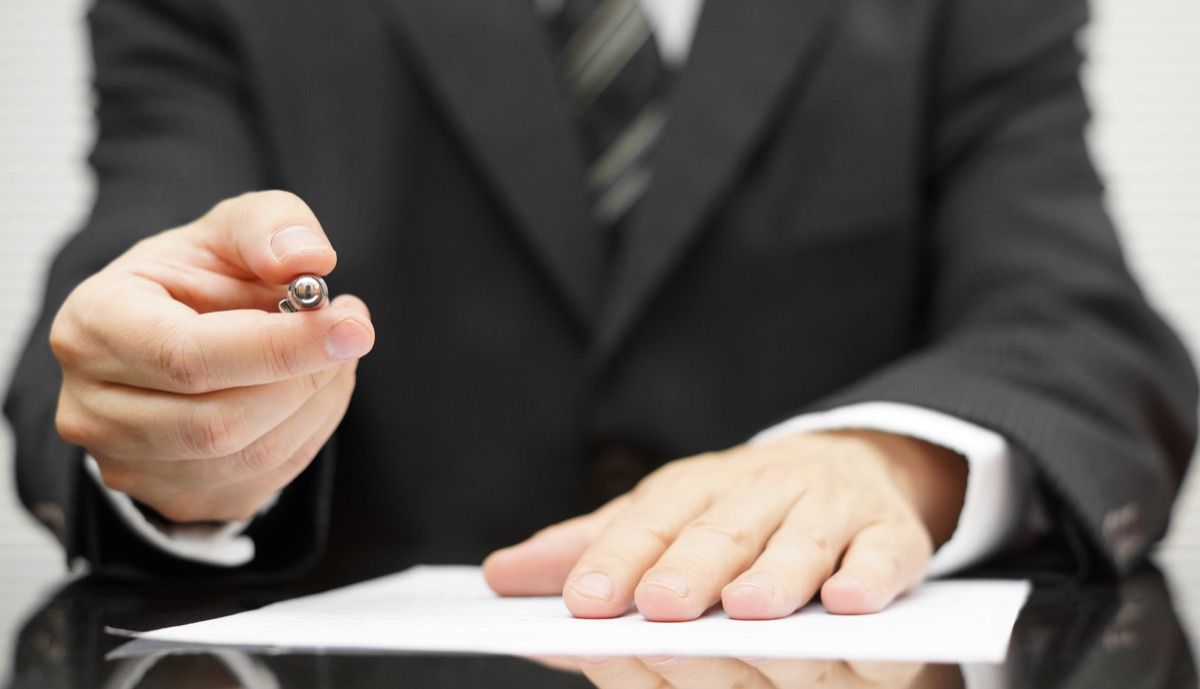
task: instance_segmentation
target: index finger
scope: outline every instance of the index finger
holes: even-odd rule
[[[676,464],[666,475],[667,479],[644,483],[646,489],[609,522],[572,568],[563,591],[564,602],[574,616],[588,618],[607,618],[623,615],[633,600],[635,588],[642,576],[675,539],[681,530],[709,505],[713,476],[703,471],[695,472]]]
[[[137,300],[117,315],[115,327],[105,328],[99,341],[103,350],[88,357],[90,373],[99,379],[126,385],[185,394],[196,394],[224,389],[270,383],[308,375],[365,355],[374,345],[375,332],[365,305],[358,298],[342,295],[325,308],[300,314],[270,313],[252,309],[221,311],[199,314],[174,301],[166,307],[155,300]]]

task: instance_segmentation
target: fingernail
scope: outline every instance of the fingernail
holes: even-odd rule
[[[642,581],[642,585],[656,585],[667,589],[682,598],[687,597],[689,590],[688,583],[684,577],[676,572],[667,570],[651,573]]]
[[[328,243],[320,233],[306,226],[296,225],[283,228],[275,232],[270,241],[272,250],[278,260],[282,260],[290,254],[328,247]]]
[[[749,574],[736,580],[732,585],[733,589],[744,587],[749,590],[757,591],[766,595],[771,598],[775,598],[778,590],[778,584],[773,576],[762,572]]]
[[[612,599],[614,594],[614,587],[608,576],[598,572],[591,572],[576,578],[572,583],[573,589],[582,596],[593,599],[608,601]]]
[[[370,335],[366,328],[353,319],[345,319],[334,325],[327,334],[325,345],[327,353],[335,360],[348,360],[363,356],[368,351],[370,344]]]
[[[837,581],[854,588],[864,596],[869,597],[871,596],[871,592],[868,586],[859,579],[848,576],[839,576]]]

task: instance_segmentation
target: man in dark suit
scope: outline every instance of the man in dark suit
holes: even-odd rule
[[[632,602],[651,619],[691,619],[718,600],[738,618],[785,616],[818,592],[834,612],[874,612],[927,573],[957,570],[1032,539],[1075,569],[1127,573],[1162,534],[1195,442],[1196,380],[1182,346],[1149,307],[1125,267],[1082,136],[1087,117],[1074,38],[1087,16],[1082,0],[881,0],[628,1],[306,0],[100,0],[92,13],[100,135],[91,159],[100,183],[92,217],[53,263],[45,305],[5,406],[17,432],[19,489],[30,510],[57,532],[68,553],[111,575],[270,578],[303,572],[321,558],[375,572],[419,561],[472,561],[545,525],[558,524],[488,558],[485,574],[500,593],[562,593],[577,616],[618,615]],[[346,295],[316,313],[272,314],[282,286],[298,274],[332,272],[330,286]]]

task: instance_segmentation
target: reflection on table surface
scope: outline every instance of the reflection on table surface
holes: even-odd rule
[[[1008,661],[1004,666],[959,666],[829,661],[698,658],[524,658],[448,655],[264,655],[229,649],[183,654],[160,653],[129,658],[105,659],[123,640],[105,633],[104,626],[142,630],[183,623],[249,609],[303,591],[189,590],[120,586],[84,579],[62,588],[27,620],[14,646],[12,687],[103,687],[115,689],[167,687],[178,689],[395,686],[584,687],[644,689],[762,687],[826,687],[831,689],[908,688],[915,689],[1025,687],[1102,687],[1190,688],[1198,686],[1189,646],[1160,573],[1149,568],[1122,584],[1038,587],[1018,620]]]

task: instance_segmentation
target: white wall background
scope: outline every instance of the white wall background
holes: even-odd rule
[[[1096,21],[1085,39],[1093,54],[1087,76],[1097,117],[1093,133],[1095,151],[1110,185],[1110,206],[1122,229],[1132,263],[1151,295],[1200,355],[1200,163],[1200,4],[1190,0],[1094,0]],[[83,162],[91,138],[87,51],[83,37],[83,0],[0,0],[0,262],[9,296],[0,302],[0,380],[6,381],[38,301],[46,263],[65,234],[79,225],[93,190]],[[0,432],[0,644],[46,588],[63,575],[61,561],[51,540],[18,508],[12,483],[11,436],[6,426]],[[1200,472],[1194,472],[1170,537],[1160,554],[1177,576],[1193,576],[1200,592]],[[6,675],[11,652],[0,647],[0,680]],[[1187,602],[1195,620],[1200,620],[1200,600]]]
[[[0,270],[10,278],[11,299],[0,300],[0,377],[5,387],[38,303],[46,264],[63,235],[80,222],[89,201],[92,186],[82,161],[90,141],[87,52],[82,27],[82,0],[0,0]],[[6,643],[45,590],[63,576],[63,564],[52,540],[19,509],[13,483],[11,436],[7,423],[0,423],[0,683],[5,685],[12,653]]]

